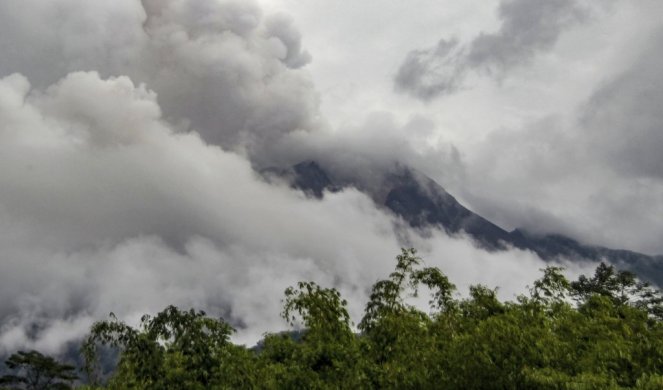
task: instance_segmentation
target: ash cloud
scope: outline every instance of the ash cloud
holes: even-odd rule
[[[359,159],[359,165],[374,161],[375,170],[395,161],[393,154],[415,162],[417,145],[404,146],[398,143],[400,130],[427,133],[432,125],[421,119],[400,125],[389,119],[372,119],[364,126],[370,133],[337,140],[320,124],[316,94],[302,66],[310,60],[289,18],[265,15],[255,3],[226,1],[119,1],[95,4],[85,1],[42,2],[29,0],[0,2],[0,75],[0,256],[0,353],[28,347],[57,354],[67,342],[81,338],[93,321],[105,318],[110,311],[135,323],[143,313],[155,312],[170,304],[204,309],[213,315],[222,315],[241,329],[237,339],[252,344],[264,332],[285,327],[278,316],[283,289],[301,279],[339,287],[351,303],[351,313],[358,320],[371,283],[388,274],[401,242],[394,228],[402,223],[375,207],[371,199],[351,188],[314,201],[285,186],[266,184],[251,168],[257,162],[321,152],[327,160],[347,161],[341,170],[350,171],[350,157],[372,149],[374,154]],[[475,249],[468,239],[452,239],[439,232],[425,239],[409,231],[410,244],[419,247],[430,265],[442,266],[459,286],[477,282],[500,286],[507,299],[524,287],[512,280],[534,280],[542,263],[533,254],[519,251],[491,254]],[[353,151],[337,157],[334,152],[353,146]]]
[[[493,33],[482,32],[468,43],[462,44],[456,39],[441,39],[434,47],[410,51],[400,66],[394,79],[395,89],[425,101],[453,93],[464,87],[464,81],[469,73],[487,74],[501,77],[513,68],[528,64],[538,55],[553,48],[562,33],[567,29],[587,18],[589,10],[584,3],[576,0],[503,0],[498,7],[498,17],[501,23],[499,30]]]
[[[288,16],[265,14],[256,2],[195,0],[89,2],[78,0],[51,2],[6,0],[0,4],[0,232],[0,352],[29,347],[56,353],[66,342],[80,337],[92,321],[105,318],[109,311],[133,321],[168,304],[197,307],[225,317],[240,328],[239,341],[255,342],[263,332],[286,326],[278,317],[283,289],[299,280],[311,279],[338,287],[350,302],[353,319],[358,319],[370,285],[388,273],[400,245],[417,246],[429,265],[440,266],[461,288],[477,282],[500,286],[503,297],[510,298],[538,275],[543,263],[530,252],[487,253],[473,247],[469,240],[433,232],[425,239],[379,208],[358,190],[346,189],[314,201],[284,185],[265,183],[252,168],[318,159],[337,176],[367,182],[399,163],[410,165],[453,187],[469,184],[465,197],[500,220],[575,232],[595,220],[593,241],[632,243],[635,248],[661,248],[642,230],[660,231],[662,190],[657,169],[659,87],[655,46],[634,68],[606,83],[588,102],[571,129],[553,120],[536,122],[518,132],[498,132],[473,153],[462,153],[449,142],[433,142],[437,125],[422,115],[403,120],[385,113],[373,114],[357,128],[330,129],[318,111],[318,97],[305,66],[312,60],[293,21]],[[527,2],[518,0],[501,3],[499,31],[481,34],[467,44],[447,39],[431,49],[413,52],[402,68],[404,90],[426,100],[463,87],[470,72],[501,76],[553,47],[564,30],[583,20],[587,11],[574,1]],[[560,203],[581,217],[557,213]],[[588,202],[569,207],[578,196]],[[613,242],[625,229],[633,233]],[[532,202],[513,201],[525,194]],[[571,273],[588,272],[577,267]]]
[[[125,75],[138,83],[146,83],[157,95],[166,117],[180,132],[195,130],[208,142],[245,153],[255,158],[265,154],[269,146],[282,136],[295,131],[309,131],[317,126],[317,97],[306,73],[298,70],[312,59],[302,47],[300,34],[288,17],[281,15],[265,15],[255,1],[170,0],[166,1],[142,0],[120,0],[92,7],[87,1],[79,0],[52,2],[8,0],[0,4],[0,44],[5,54],[0,61],[0,70],[5,74],[19,72],[29,78],[34,85],[41,88],[49,86],[72,71],[97,71],[104,77]]]
[[[654,255],[663,254],[663,247],[656,233],[662,230],[663,196],[663,160],[660,152],[663,148],[663,116],[660,109],[663,93],[660,71],[663,61],[660,26],[650,40],[627,66],[598,85],[584,102],[574,109],[569,119],[557,114],[529,123],[518,129],[503,129],[495,131],[466,158],[467,179],[464,194],[481,214],[506,226],[565,233],[586,242],[608,246],[618,242],[621,247]]]
[[[247,157],[205,142],[197,132],[183,132],[169,122],[154,90],[125,76],[104,78],[98,72],[73,72],[44,89],[32,87],[27,77],[16,73],[0,79],[0,230],[0,352],[10,352],[19,348],[36,348],[48,353],[59,353],[67,342],[80,339],[93,321],[104,318],[111,311],[135,324],[142,313],[153,313],[169,304],[201,308],[213,315],[221,315],[240,329],[238,341],[254,343],[264,331],[283,329],[285,325],[278,316],[283,288],[303,279],[338,287],[350,301],[354,318],[359,318],[371,284],[388,273],[401,243],[399,234],[409,229],[380,209],[365,195],[350,188],[315,201],[286,186],[268,184],[255,173]],[[420,248],[429,264],[443,267],[461,287],[476,282],[503,286],[504,297],[511,298],[524,287],[512,282],[515,274],[519,280],[534,280],[542,263],[533,253],[516,251],[492,254],[476,249],[469,240],[448,237],[439,231],[425,239],[410,230],[408,243]]]
[[[586,134],[585,147],[594,149],[602,161],[624,176],[663,181],[663,113],[660,107],[663,100],[663,80],[660,73],[663,68],[663,27],[652,36],[650,43],[631,67],[599,87],[581,109],[579,122],[587,129]]]

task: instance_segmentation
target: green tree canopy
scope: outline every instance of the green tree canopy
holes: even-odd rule
[[[464,296],[440,269],[425,265],[414,249],[403,249],[396,259],[394,271],[373,285],[359,325],[355,329],[345,301],[337,289],[310,282],[301,282],[285,290],[282,315],[293,330],[266,334],[257,347],[249,348],[231,342],[232,327],[221,319],[209,317],[203,312],[169,307],[154,316],[144,316],[136,329],[114,318],[94,324],[84,346],[88,375],[95,388],[129,389],[458,389],[663,389],[663,327],[660,292],[630,274],[605,264],[598,265],[594,275],[569,282],[562,268],[552,265],[542,270],[542,276],[533,282],[528,292],[510,301],[499,300],[497,287],[472,284]],[[61,364],[36,352],[18,352],[6,362],[14,372],[3,377],[4,384],[20,388],[66,388],[75,377],[73,367]],[[101,344],[118,350],[119,360],[110,378],[103,383],[96,377],[98,348]],[[428,294],[428,305],[414,305],[411,298]]]
[[[58,362],[54,358],[44,355],[37,351],[20,351],[11,355],[6,361],[5,364],[13,373],[0,377],[0,385],[5,388],[18,389],[70,389],[72,380],[73,381],[79,378],[75,373],[75,367]]]

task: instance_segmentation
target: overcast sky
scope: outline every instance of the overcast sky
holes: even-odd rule
[[[544,265],[534,254],[515,250],[491,254],[475,248],[469,240],[437,232],[425,239],[376,206],[366,195],[351,189],[312,200],[280,183],[267,183],[253,170],[315,159],[334,167],[335,173],[369,175],[402,162],[428,174],[470,208],[507,229],[524,227],[534,231],[564,233],[589,243],[656,254],[663,253],[663,77],[663,3],[657,0],[627,1],[524,0],[476,1],[119,0],[113,1],[65,0],[7,0],[0,2],[0,299],[0,352],[28,346],[55,353],[111,311],[131,321],[171,304],[197,307],[226,318],[239,328],[238,341],[252,343],[265,331],[285,328],[278,316],[283,289],[301,279],[338,287],[349,299],[354,320],[358,321],[371,283],[389,272],[406,235],[430,265],[440,266],[462,290],[476,282],[501,287],[500,294],[507,299],[524,290]],[[570,275],[587,271],[570,265]]]
[[[651,254],[663,253],[660,237],[663,230],[663,129],[663,78],[660,74],[663,62],[663,3],[654,0],[630,1],[528,0],[480,1],[328,1],[302,2],[294,0],[264,1],[267,9],[291,13],[302,33],[303,45],[314,59],[308,66],[321,100],[322,113],[336,132],[361,132],[378,114],[401,130],[400,137],[411,142],[422,155],[433,151],[433,158],[415,163],[475,210],[506,228],[525,227],[535,230],[564,232],[595,244],[626,248]],[[460,152],[461,166],[446,166],[438,154],[447,152],[453,146]]]

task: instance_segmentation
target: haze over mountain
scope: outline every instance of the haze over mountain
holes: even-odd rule
[[[435,181],[407,167],[398,167],[393,171],[384,173],[382,186],[368,190],[367,194],[379,205],[383,206],[405,220],[411,227],[421,229],[441,229],[451,235],[466,234],[473,239],[478,246],[488,251],[502,251],[514,248],[532,251],[544,260],[566,259],[578,262],[607,262],[621,269],[629,270],[635,273],[642,279],[659,286],[663,285],[663,256],[651,256],[631,251],[584,245],[573,239],[559,234],[533,234],[523,229],[515,229],[509,232],[467,209]],[[360,189],[365,188],[361,182],[344,182],[340,185],[334,182],[320,165],[313,161],[306,161],[295,165],[290,169],[279,172],[295,187],[312,196],[321,198],[325,192],[339,192],[343,186],[351,186]]]
[[[371,284],[391,270],[393,258],[403,246],[415,246],[430,264],[442,268],[463,292],[471,282],[496,287],[502,299],[512,299],[550,263],[566,266],[570,277],[593,271],[595,262],[605,257],[658,281],[663,229],[663,76],[662,1],[482,0],[440,2],[431,0],[396,1],[188,0],[43,1],[39,0],[3,0],[0,7],[0,354],[27,347],[58,354],[111,311],[135,324],[143,313],[157,312],[170,304],[201,309],[238,327],[237,340],[253,344],[265,332],[285,325],[279,316],[283,289],[303,279],[338,288],[349,301],[352,318],[360,318]],[[292,183],[311,192],[312,196],[291,187]]]

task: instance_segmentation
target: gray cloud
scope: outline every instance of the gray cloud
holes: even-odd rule
[[[459,46],[457,39],[448,41],[443,39],[432,49],[416,50],[411,51],[400,66],[395,77],[395,86],[397,91],[408,93],[420,99],[428,101],[440,95],[451,93],[460,88],[467,69],[464,48]]]
[[[411,51],[400,66],[394,80],[396,90],[427,101],[443,95],[452,93],[463,87],[464,79],[468,72],[501,76],[512,68],[528,63],[538,54],[552,48],[564,30],[584,19],[588,11],[585,5],[576,0],[502,0],[497,13],[501,23],[499,30],[493,33],[481,33],[467,44],[461,44],[456,40],[440,40],[437,45],[431,48]]]
[[[283,47],[284,51],[279,58],[289,67],[294,68],[299,68],[309,63],[312,58],[309,52],[302,48],[300,32],[295,27],[292,18],[287,15],[279,14],[271,17],[265,21],[268,36],[272,37],[278,40]]]
[[[581,123],[587,130],[585,148],[593,151],[601,157],[601,161],[626,176],[633,177],[663,179],[663,113],[661,103],[663,99],[663,80],[660,73],[663,68],[663,30],[659,30],[652,38],[644,52],[631,68],[608,82],[596,91],[582,109],[581,115]]]
[[[559,115],[528,123],[519,129],[503,129],[492,132],[486,140],[469,152],[465,161],[467,172],[464,192],[467,199],[484,215],[508,227],[524,226],[530,229],[565,233],[591,243],[622,247],[651,254],[663,254],[663,247],[656,233],[662,231],[663,195],[663,116],[659,107],[663,98],[663,85],[659,72],[663,64],[661,30],[654,34],[638,56],[624,69],[606,80],[594,90],[586,101],[574,110],[570,119]]]
[[[298,69],[309,62],[311,57],[302,47],[300,34],[288,17],[281,15],[265,15],[254,1],[223,1],[193,0],[145,1],[123,0],[92,7],[84,0],[68,0],[63,2],[19,1],[10,0],[0,3],[0,47],[5,54],[0,61],[0,71],[4,74],[19,72],[27,76],[35,86],[42,88],[52,84],[72,71],[96,70],[104,77],[124,75],[139,83],[145,83],[155,92],[167,118],[177,125],[177,131],[195,130],[208,142],[256,156],[265,156],[270,145],[285,134],[295,131],[309,131],[317,126],[317,97],[307,75]]]
[[[349,189],[314,201],[280,184],[267,184],[253,171],[252,166],[284,165],[315,158],[343,179],[377,180],[386,168],[402,163],[414,166],[468,200],[479,211],[507,226],[569,232],[597,243],[623,242],[632,248],[657,250],[661,244],[642,231],[661,231],[663,187],[656,173],[659,116],[654,101],[660,100],[655,56],[660,50],[651,49],[635,67],[599,88],[571,125],[556,116],[530,123],[517,130],[497,130],[475,149],[460,151],[444,138],[437,143],[439,126],[424,115],[401,116],[375,112],[359,125],[331,130],[320,117],[317,94],[304,65],[311,60],[292,21],[287,16],[265,14],[255,2],[191,0],[146,1],[118,0],[114,2],[9,0],[0,3],[0,154],[0,336],[1,352],[27,346],[57,352],[66,341],[78,338],[91,322],[111,312],[132,320],[170,304],[199,307],[242,326],[240,341],[254,342],[262,332],[284,326],[278,315],[282,289],[298,280],[312,279],[339,287],[352,304],[351,313],[357,319],[369,285],[388,272],[401,241],[393,226],[405,231],[430,265],[440,265],[461,288],[475,282],[502,286],[501,293],[509,299],[535,277],[543,264],[529,252],[487,253],[473,247],[467,240],[450,238],[437,231],[424,239],[378,208],[362,193]],[[503,2],[498,32],[478,35],[469,45],[448,39],[432,49],[412,52],[398,75],[425,99],[462,87],[468,72],[500,75],[554,46],[563,29],[579,21],[581,5],[572,1],[530,2]]]
[[[286,137],[280,142],[272,146],[272,154],[279,157],[278,162],[280,166],[287,166],[306,160],[315,160],[324,166],[338,181],[352,184],[361,183],[369,189],[378,191],[385,174],[391,173],[396,168],[404,165],[415,168],[426,174],[437,173],[441,182],[446,184],[457,183],[463,174],[463,163],[459,152],[455,146],[448,142],[429,143],[428,139],[436,130],[435,124],[425,117],[415,115],[401,122],[388,112],[372,112],[366,114],[365,120],[357,126],[348,126],[337,129],[320,128],[314,133],[296,133]],[[440,169],[444,169],[444,175],[439,175]]]
[[[282,289],[298,280],[313,280],[338,287],[349,298],[353,315],[358,319],[371,283],[388,273],[401,242],[394,228],[402,223],[380,210],[362,193],[349,189],[314,201],[286,186],[270,185],[257,176],[245,156],[205,143],[196,132],[181,133],[168,120],[153,91],[125,76],[102,78],[97,72],[73,72],[46,89],[32,88],[27,77],[16,73],[0,80],[0,230],[0,353],[30,347],[57,354],[66,342],[80,338],[92,321],[105,317],[109,311],[135,322],[142,313],[156,311],[168,304],[202,308],[215,315],[222,315],[241,328],[240,341],[255,342],[264,331],[281,329],[285,325],[278,317]],[[425,239],[410,231],[410,242],[421,249],[429,264],[443,267],[461,287],[476,282],[503,286],[502,293],[509,298],[524,287],[512,280],[533,280],[542,264],[534,254],[518,251],[491,254],[477,249],[467,240],[449,237],[439,232]],[[405,126],[415,131],[425,131],[426,122],[415,121]]]

